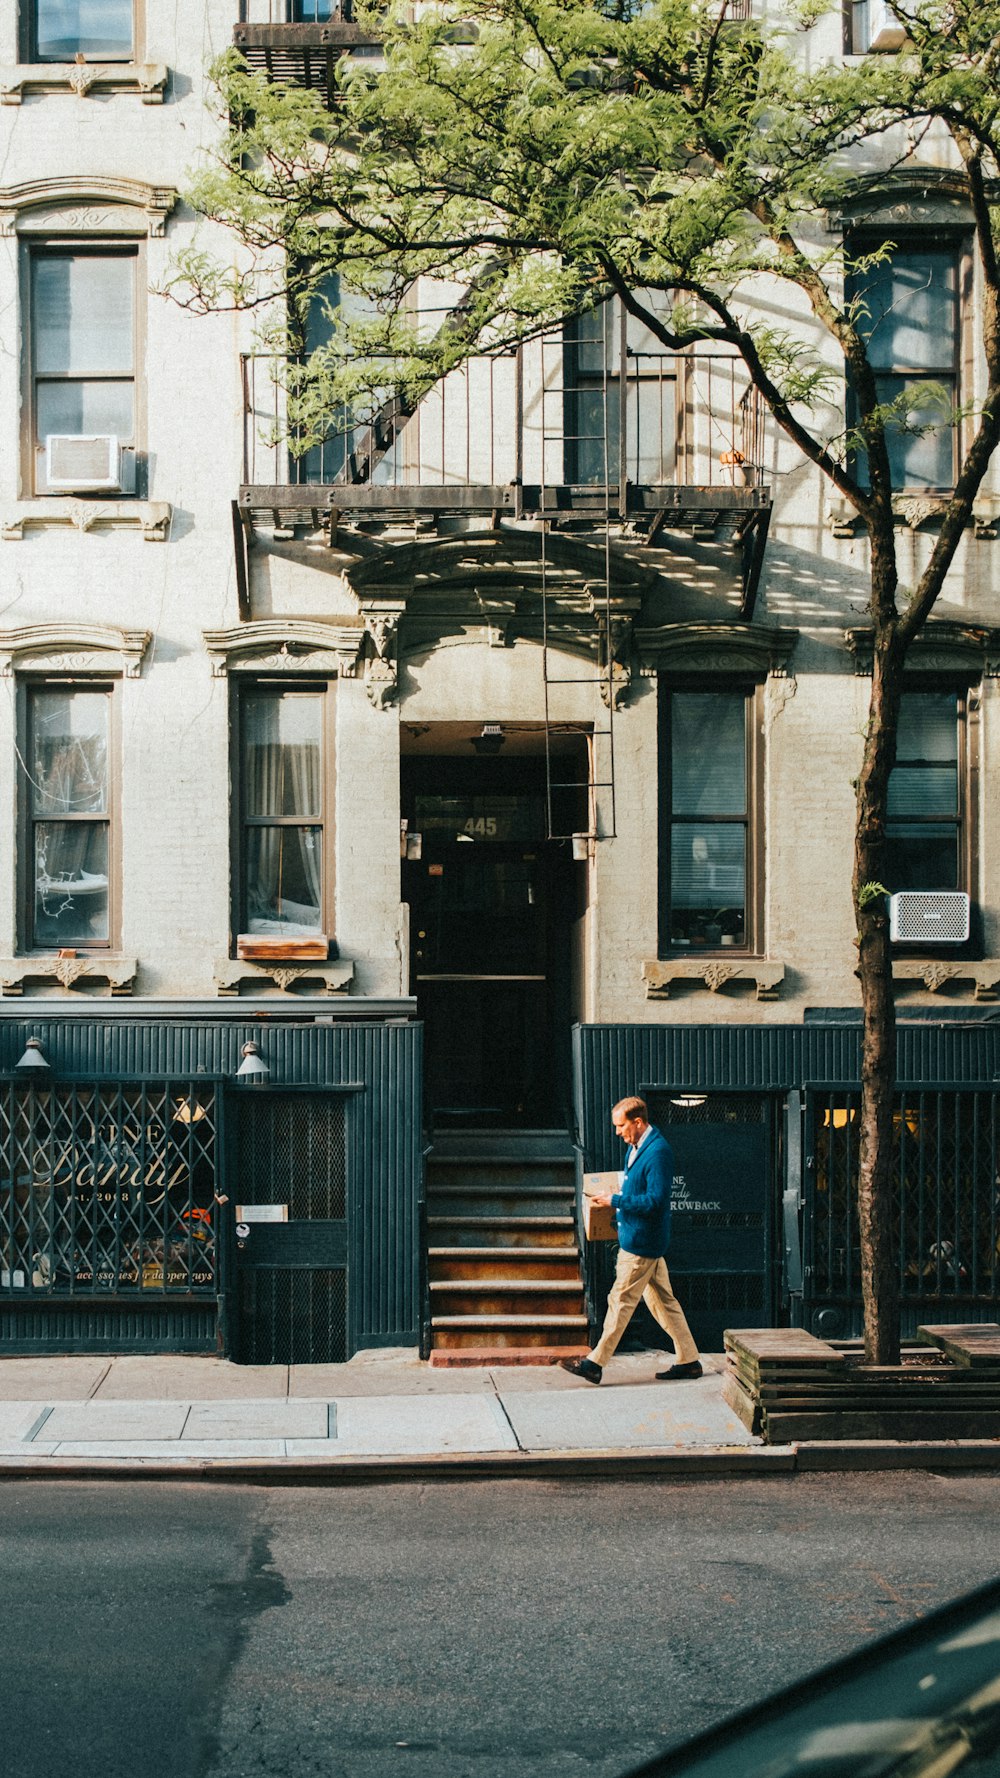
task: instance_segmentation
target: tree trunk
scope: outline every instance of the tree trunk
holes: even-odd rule
[[[885,829],[889,777],[894,764],[905,649],[897,636],[895,622],[876,622],[872,687],[863,766],[858,782],[853,887],[859,946],[858,974],[861,984],[863,1015],[862,1083],[858,1189],[860,1255],[866,1363],[898,1365],[900,1346],[898,1211],[894,1203],[893,1120],[896,1050],[896,1032],[888,912],[883,893],[865,885],[881,885],[884,879]],[[881,552],[873,539],[873,583],[895,581],[892,543],[888,548],[889,561],[877,562]],[[880,602],[876,595],[872,608],[877,614]]]

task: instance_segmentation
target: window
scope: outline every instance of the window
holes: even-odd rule
[[[844,0],[844,45],[846,54],[861,55],[871,52],[894,52],[901,48],[906,39],[905,28],[897,15],[885,0]]]
[[[907,691],[903,695],[899,720],[896,764],[889,781],[886,870],[889,890],[959,890],[969,887],[970,873],[966,827],[969,800],[966,785],[966,697],[950,690]]]
[[[661,700],[661,818],[660,822],[661,950],[758,949],[755,897],[758,842],[753,819],[756,767],[754,739],[759,732],[756,692],[744,688],[721,690],[669,690]]]
[[[860,322],[875,375],[879,399],[887,404],[905,391],[926,390],[926,398],[911,409],[910,424],[933,428],[921,435],[894,425],[886,429],[893,487],[900,490],[949,490],[956,477],[957,431],[950,419],[959,401],[961,288],[966,274],[958,242],[942,243],[938,234],[933,245],[911,239],[892,249],[890,257],[848,277],[847,298],[860,298],[865,311]],[[852,256],[865,255],[883,244],[877,240],[856,237],[849,243]],[[848,396],[848,421],[852,426],[857,420],[856,402]]]
[[[247,687],[240,696],[239,729],[241,802],[239,932],[285,938],[319,936],[327,930],[326,915],[331,902],[325,843],[332,826],[327,817],[328,778],[324,740],[327,694],[325,686],[289,688]]]
[[[31,253],[30,284],[34,488],[38,492],[51,491],[46,478],[46,440],[53,435],[113,437],[131,454],[133,471],[136,435],[135,320],[136,247],[108,250],[48,247]],[[86,466],[77,464],[82,492],[87,486]],[[93,466],[107,475],[107,456]],[[120,491],[128,491],[123,478]]]
[[[34,0],[32,44],[29,59],[62,63],[73,62],[78,55],[90,60],[130,60],[133,54],[134,38],[133,0]]]
[[[109,947],[113,938],[112,867],[114,852],[111,768],[112,690],[109,686],[77,686],[49,683],[27,687],[27,746],[22,755],[26,820],[24,922],[27,949]]]
[[[325,22],[337,17],[349,17],[351,10],[348,0],[290,0],[289,16],[290,22]]]
[[[290,482],[295,485],[328,484],[347,474],[350,454],[367,430],[363,423],[352,423],[349,408],[335,409],[326,424],[326,436],[299,456],[290,455]],[[334,313],[340,309],[349,321],[362,321],[375,316],[374,306],[356,294],[343,292],[337,273],[330,273],[323,277],[309,298],[303,319],[292,327],[293,338],[297,333],[303,359],[327,345],[334,336]],[[387,479],[392,467],[392,452],[376,467],[376,479]]]
[[[621,444],[623,420],[625,431],[624,470],[629,483],[655,485],[674,478],[677,442],[677,358],[632,316],[625,318],[617,299],[569,322],[564,331],[564,412],[565,480],[571,484],[618,484],[623,465]],[[646,292],[646,301],[667,304],[668,298]],[[624,392],[620,381],[623,358],[626,366]]]

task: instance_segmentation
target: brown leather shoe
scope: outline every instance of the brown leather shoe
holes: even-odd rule
[[[579,1360],[564,1359],[559,1361],[561,1367],[569,1373],[593,1384],[600,1384],[603,1376],[602,1367],[587,1358]]]
[[[656,1380],[667,1381],[679,1381],[700,1378],[703,1374],[703,1367],[699,1359],[682,1364],[676,1364],[664,1371],[656,1373]]]

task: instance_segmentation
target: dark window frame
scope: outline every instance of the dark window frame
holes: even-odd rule
[[[27,64],[39,66],[65,66],[73,58],[44,56],[39,49],[38,25],[39,11],[42,0],[24,0],[21,17],[21,55]],[[85,62],[121,66],[134,66],[144,61],[144,47],[142,39],[143,8],[140,0],[131,0],[132,30],[131,45],[128,53],[88,55],[83,52]]]
[[[892,377],[909,382],[952,380],[955,409],[962,403],[969,374],[972,279],[973,267],[969,228],[910,224],[895,229],[888,226],[866,226],[846,230],[845,245],[849,258],[858,257],[890,241],[901,256],[915,258],[921,253],[951,250],[956,277],[956,325],[950,366],[941,365],[932,369],[899,365],[875,372],[877,380]],[[961,421],[951,429],[952,471],[948,486],[939,489],[905,483],[892,491],[897,494],[946,495],[953,490],[967,442],[967,425]],[[857,405],[849,376],[845,383],[845,422],[850,430],[857,422]],[[865,465],[856,451],[848,459],[853,473],[863,475]],[[844,288],[847,299],[859,292],[849,277]]]
[[[658,833],[658,956],[664,960],[682,956],[738,958],[764,954],[765,926],[764,889],[765,850],[763,680],[741,676],[726,679],[699,677],[686,678],[662,673],[658,677]],[[671,942],[671,833],[674,826],[672,772],[672,700],[674,694],[731,694],[744,699],[746,747],[746,816],[690,817],[692,823],[704,824],[713,820],[730,825],[743,820],[746,833],[745,853],[746,861],[744,943],[738,946],[700,946],[694,951]]]
[[[249,826],[321,827],[320,925],[315,936],[335,940],[335,705],[336,677],[304,675],[282,680],[248,675],[236,676],[230,726],[230,755],[232,795],[230,801],[231,833],[231,955],[235,956],[238,937],[249,934],[247,885],[248,881],[246,836]],[[245,706],[252,695],[304,694],[319,698],[321,715],[320,783],[320,813],[314,820],[301,817],[248,817],[246,809],[246,775],[244,769]],[[306,935],[287,935],[290,946]]]
[[[956,773],[957,791],[957,813],[953,823],[943,817],[924,817],[927,825],[952,826],[956,829],[957,880],[954,889],[970,896],[970,938],[964,946],[901,942],[895,948],[902,958],[980,955],[982,949],[981,912],[978,904],[980,827],[979,802],[981,759],[981,687],[977,681],[946,675],[922,675],[918,677],[909,676],[904,680],[903,696],[925,693],[948,693],[956,697],[957,751]],[[895,818],[917,826],[921,819],[908,816]]]
[[[124,445],[133,452],[135,467],[135,488],[105,496],[98,492],[87,494],[88,499],[110,498],[116,500],[140,498],[146,494],[145,338],[145,317],[142,297],[145,290],[145,242],[133,236],[29,236],[22,243],[24,418],[22,426],[22,486],[30,498],[73,499],[75,495],[47,489],[44,474],[44,447],[39,433],[37,388],[40,383],[100,381],[130,383],[133,394],[133,435]],[[130,259],[133,284],[132,374],[118,373],[78,375],[35,371],[35,297],[34,268],[39,259],[67,257]]]
[[[605,329],[603,370],[583,371],[579,366],[585,345],[593,347],[597,341],[581,341],[579,330],[582,317],[565,321],[562,328],[563,380],[563,478],[567,485],[617,488],[624,480],[639,486],[629,474],[630,460],[641,461],[638,396],[640,384],[661,388],[661,415],[667,411],[664,384],[673,383],[673,464],[667,464],[662,434],[660,445],[660,477],[657,486],[676,482],[684,449],[682,422],[689,360],[683,353],[671,354],[664,347],[660,354],[636,352],[628,347],[628,312],[616,296],[587,314],[610,312],[610,323]],[[585,478],[581,472],[581,448],[596,435],[582,433],[579,397],[584,392],[602,392],[607,389],[607,416],[616,409],[618,434],[616,451],[609,428],[605,481]],[[642,371],[642,361],[656,358],[673,363],[673,373],[665,376],[662,367]]]
[[[122,858],[121,803],[121,729],[119,679],[115,674],[96,674],[92,677],[25,673],[19,676],[17,689],[18,779],[17,811],[18,859],[17,882],[17,949],[19,955],[53,954],[53,943],[35,938],[35,909],[34,832],[36,824],[53,820],[97,824],[103,821],[108,831],[108,937],[103,939],[72,938],[72,948],[85,953],[115,953],[120,945]],[[108,697],[108,792],[106,816],[35,814],[32,804],[33,717],[32,704],[36,693],[57,692],[102,693]]]

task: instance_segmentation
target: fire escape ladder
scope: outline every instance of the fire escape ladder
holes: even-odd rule
[[[595,672],[569,676],[553,666],[553,607],[555,596],[551,586],[548,539],[556,502],[548,497],[554,480],[557,487],[569,481],[568,468],[578,472],[579,437],[568,436],[568,424],[581,425],[579,402],[572,404],[578,392],[567,384],[565,337],[541,339],[540,583],[541,595],[547,833],[549,838],[577,839],[581,836],[563,832],[556,811],[565,801],[557,793],[579,791],[579,781],[567,782],[558,754],[553,752],[553,736],[563,725],[553,714],[553,687],[588,684],[596,689],[608,715],[600,728],[595,724],[588,737],[586,845],[616,835],[614,722],[616,696],[622,689],[616,670],[616,622],[613,610],[611,540],[612,496],[620,514],[626,512],[625,419],[625,375],[618,376],[616,389],[611,384],[606,350],[599,396],[601,449],[604,468],[604,573],[590,588],[590,611],[575,614],[580,626],[593,622]],[[609,399],[620,402],[618,483],[611,484]],[[550,476],[550,453],[559,453],[558,474]],[[624,372],[624,321],[623,317],[621,366]]]

